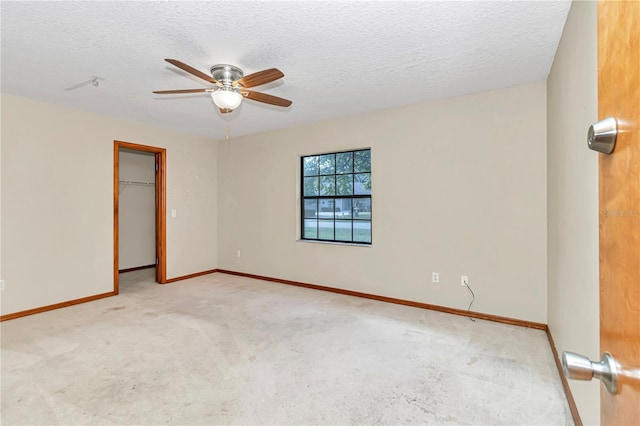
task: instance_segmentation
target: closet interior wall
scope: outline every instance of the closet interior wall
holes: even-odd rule
[[[155,236],[155,157],[153,153],[129,150],[120,148],[119,153],[119,261],[118,267],[120,271],[129,269],[155,265],[156,261]]]

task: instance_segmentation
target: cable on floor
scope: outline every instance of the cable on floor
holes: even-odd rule
[[[467,310],[467,314],[471,313],[470,312],[470,309],[475,299],[475,295],[474,293],[467,282],[465,281],[463,281],[465,285],[470,292],[472,296],[472,299]],[[475,319],[470,316],[467,317],[473,322],[475,322]]]

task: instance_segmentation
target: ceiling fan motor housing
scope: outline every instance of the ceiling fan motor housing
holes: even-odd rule
[[[219,64],[211,67],[210,71],[214,79],[222,83],[225,87],[230,88],[232,83],[233,82],[243,77],[243,71],[239,68],[235,66],[226,64]]]

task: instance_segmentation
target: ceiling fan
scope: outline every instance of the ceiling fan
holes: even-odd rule
[[[169,63],[216,86],[208,88],[176,90],[154,91],[155,94],[177,94],[207,92],[211,94],[213,101],[223,114],[230,113],[239,106],[244,98],[277,106],[286,107],[291,105],[292,101],[264,93],[254,91],[246,89],[270,83],[285,76],[280,70],[273,68],[261,71],[245,76],[240,68],[226,64],[214,65],[210,70],[211,76],[175,59],[164,59]]]

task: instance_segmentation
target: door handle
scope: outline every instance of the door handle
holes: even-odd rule
[[[614,150],[617,138],[618,130],[618,124],[615,118],[610,117],[595,123],[589,127],[587,140],[588,146],[591,149],[602,153],[609,154]]]
[[[607,391],[612,394],[617,394],[618,364],[612,356],[607,352],[604,353],[601,361],[597,362],[593,362],[588,358],[584,356],[570,352],[565,351],[562,355],[562,362],[564,375],[569,379],[590,381],[594,378],[601,380]]]

